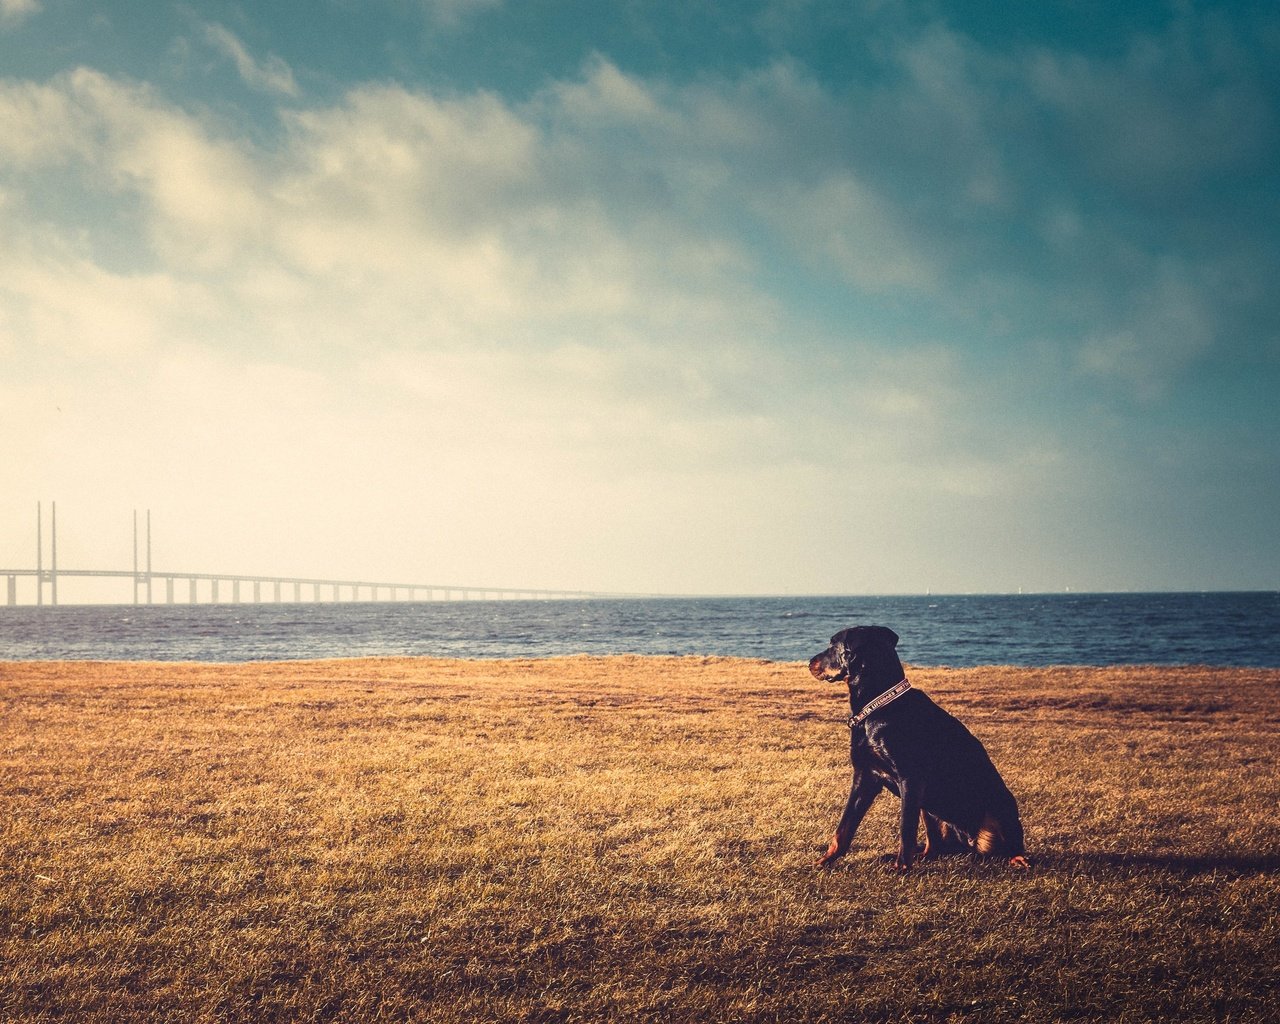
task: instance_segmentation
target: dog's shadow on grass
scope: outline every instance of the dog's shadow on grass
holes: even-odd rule
[[[1042,850],[1033,856],[1033,870],[1104,876],[1114,876],[1118,874],[1159,873],[1188,878],[1216,875],[1238,877],[1280,874],[1280,854],[1189,853],[1185,854],[1134,852],[1087,852]]]
[[[1280,874],[1280,853],[1248,855],[1197,853],[1179,854],[1138,852],[1110,852],[1040,849],[1029,854],[1032,864],[1027,877],[1040,873],[1082,875],[1101,879],[1136,875],[1165,874],[1183,878],[1217,876],[1238,878]],[[950,853],[932,862],[934,866],[963,871],[965,866],[985,872],[1022,874],[999,858],[976,860],[970,854]],[[882,854],[875,859],[885,870],[893,870],[894,854]],[[928,870],[929,865],[919,865],[916,870]]]

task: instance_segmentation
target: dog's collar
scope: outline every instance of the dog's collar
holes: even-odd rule
[[[895,700],[911,688],[911,684],[905,676],[902,680],[867,704],[856,714],[851,714],[846,721],[851,730],[855,728],[874,712]]]

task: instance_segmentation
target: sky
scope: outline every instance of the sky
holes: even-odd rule
[[[155,569],[673,594],[802,594],[1274,589],[1280,584],[1280,19],[1274,4],[630,0],[276,0],[272,1],[0,0],[0,568],[34,565],[36,502],[57,502],[61,568],[124,568],[132,563],[132,511],[151,509]]]

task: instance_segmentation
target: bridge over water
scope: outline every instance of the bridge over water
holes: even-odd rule
[[[132,604],[155,604],[163,590],[162,603],[200,603],[202,596],[208,603],[297,602],[460,600],[534,600],[589,599],[635,596],[586,591],[465,586],[453,584],[385,581],[157,570],[152,568],[150,512],[146,513],[145,562],[139,563],[138,515],[134,513],[133,568],[113,570],[59,568],[57,561],[57,530],[56,503],[52,503],[50,525],[50,565],[44,566],[43,517],[41,505],[37,504],[37,558],[35,568],[0,569],[0,576],[6,580],[6,605],[19,604],[19,579],[35,579],[34,605],[58,605],[58,580],[69,578],[100,578],[132,580]]]

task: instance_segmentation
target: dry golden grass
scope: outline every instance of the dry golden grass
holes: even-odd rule
[[[953,858],[898,878],[879,861],[892,848],[896,799],[882,797],[838,871],[814,870],[845,798],[848,774],[840,688],[817,685],[801,665],[704,658],[586,658],[472,663],[409,659],[238,665],[0,663],[0,1021],[41,1021],[918,1020],[1280,1020],[1275,978],[1280,961],[1280,782],[1275,763],[1278,671],[1095,669],[914,670],[911,677],[983,739],[1021,803],[1034,870]]]

